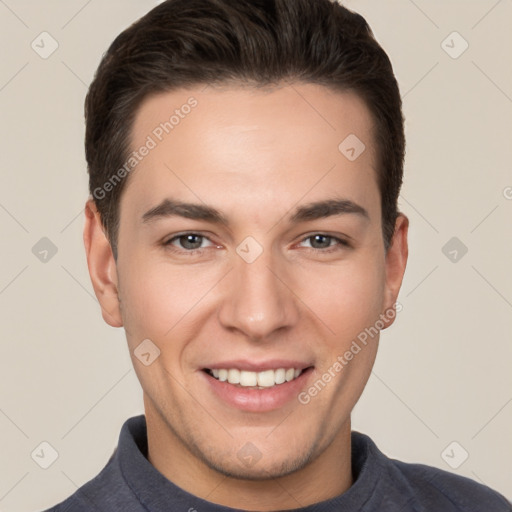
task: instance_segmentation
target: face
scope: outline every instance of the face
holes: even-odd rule
[[[200,87],[151,96],[140,107],[133,127],[132,148],[150,147],[132,172],[121,199],[117,263],[105,252],[89,250],[89,267],[107,322],[125,328],[135,370],[143,389],[149,436],[184,466],[247,479],[273,478],[305,469],[330,456],[327,447],[346,446],[350,436],[350,414],[368,379],[377,350],[378,334],[361,341],[365,328],[389,326],[405,266],[407,219],[399,217],[394,241],[387,254],[384,248],[372,118],[364,102],[352,93],[332,92],[323,86],[299,84],[267,90]],[[135,355],[143,339],[145,356],[147,366]],[[177,109],[172,125],[163,125]]]

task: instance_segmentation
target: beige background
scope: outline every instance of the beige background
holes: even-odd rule
[[[408,145],[405,182],[399,206],[411,219],[410,260],[400,298],[403,308],[395,325],[383,334],[378,360],[366,390],[354,413],[354,428],[370,434],[385,453],[398,459],[425,463],[479,480],[512,498],[512,275],[510,271],[512,252],[512,69],[512,2],[508,0],[413,1],[351,0],[345,4],[364,15],[392,59],[404,98]],[[87,196],[87,180],[83,150],[83,98],[102,54],[118,33],[157,3],[149,0],[31,0],[0,0],[0,37],[3,63],[0,70],[1,156],[0,220],[2,243],[0,277],[1,344],[0,373],[0,511],[39,511],[64,499],[101,470],[115,447],[123,420],[143,412],[140,388],[132,367],[122,330],[111,329],[103,321],[89,281],[82,243],[83,205]],[[45,440],[58,451],[58,459],[47,469],[40,468],[30,455]],[[58,49],[44,60],[30,46],[44,30],[58,42]],[[455,30],[470,46],[458,59],[448,55],[441,43]],[[59,251],[44,264],[31,249],[43,237],[49,238]],[[463,49],[463,40],[455,34],[443,44],[453,54]],[[463,449],[470,455],[457,469],[449,467],[462,461]],[[457,237],[456,246],[441,250],[452,237]],[[461,258],[460,242],[469,249]]]

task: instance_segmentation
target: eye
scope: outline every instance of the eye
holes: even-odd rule
[[[164,243],[165,246],[169,246],[173,249],[179,250],[181,249],[187,252],[191,252],[202,249],[209,246],[202,246],[203,242],[207,241],[210,243],[210,247],[214,245],[208,238],[202,235],[195,233],[182,233],[184,234],[177,235],[173,237]]]
[[[340,238],[324,234],[319,233],[307,237],[302,240],[301,243],[308,241],[310,241],[310,247],[315,250],[318,250],[324,252],[329,252],[332,250],[336,250],[340,248],[340,246],[345,247],[349,246],[348,242]]]

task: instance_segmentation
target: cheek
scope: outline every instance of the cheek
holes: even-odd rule
[[[324,323],[338,344],[343,340],[351,340],[367,327],[374,324],[378,318],[384,302],[384,271],[382,266],[374,261],[370,263],[366,262],[348,263],[336,267],[320,268],[302,273],[301,282],[302,291],[300,296],[306,297],[305,302],[315,316]]]
[[[152,265],[138,265],[133,268],[126,268],[124,273],[120,276],[123,317],[125,324],[136,337],[145,337],[163,341],[166,337],[171,336],[174,329],[179,323],[198,303],[204,294],[205,283],[192,279],[187,272],[180,271],[164,264],[153,263]]]

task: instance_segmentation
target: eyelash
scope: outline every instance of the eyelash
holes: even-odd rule
[[[181,254],[194,255],[201,255],[206,248],[193,249],[189,250],[185,249],[178,249],[172,246],[172,242],[191,235],[205,239],[211,242],[207,236],[194,232],[186,232],[176,235],[163,243],[164,246],[173,252]],[[338,243],[336,245],[321,249],[312,247],[306,248],[315,252],[324,253],[329,253],[334,252],[343,248],[347,248],[351,247],[348,241],[334,236],[318,232],[303,238],[300,243],[306,240],[312,239],[316,236],[321,236]]]

